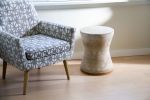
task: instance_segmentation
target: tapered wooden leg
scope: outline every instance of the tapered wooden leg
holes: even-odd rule
[[[3,70],[2,75],[2,79],[5,80],[7,67],[7,62],[3,60]]]
[[[67,61],[65,60],[63,61],[66,73],[68,81],[69,79],[70,81],[69,71],[68,70]]]
[[[29,71],[24,71],[24,77],[23,90],[23,95],[27,95],[26,94],[28,83]]]

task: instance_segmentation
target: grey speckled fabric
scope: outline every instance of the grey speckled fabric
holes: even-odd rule
[[[24,38],[21,39],[23,47],[25,51],[27,59],[30,60],[38,59],[40,58],[49,56],[61,53],[67,51],[71,50],[70,49],[70,45],[69,42],[67,42],[63,40],[57,39],[44,35],[34,35],[32,36],[28,36]]]
[[[44,22],[39,19],[36,11],[32,4],[28,1],[24,0],[1,0],[0,3],[0,58],[13,65],[17,68],[22,71],[29,70],[37,68],[39,68],[47,66],[50,64],[54,64],[63,60],[66,60],[71,58],[73,53],[74,41],[74,37],[75,29],[71,27],[67,26],[60,25],[49,22]]]

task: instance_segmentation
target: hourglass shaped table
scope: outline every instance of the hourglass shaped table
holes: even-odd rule
[[[104,74],[112,71],[113,69],[112,62],[109,50],[110,48],[111,41],[113,37],[114,31],[115,30],[109,27],[103,26],[92,26],[90,27],[86,27],[82,29],[81,30],[82,39],[84,48],[84,55],[81,64],[80,68],[83,72],[91,74]]]

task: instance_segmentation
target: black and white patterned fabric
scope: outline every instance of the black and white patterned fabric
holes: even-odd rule
[[[34,8],[30,3],[29,1],[21,0],[1,0],[0,3],[0,18],[3,30],[5,30],[11,34],[16,35],[14,36],[21,37],[23,35],[33,27],[38,24],[39,21],[38,18],[37,14]]]
[[[70,45],[69,42],[67,42],[63,40],[57,39],[44,35],[35,35],[31,36],[28,36],[24,38],[21,39],[22,42],[21,42],[25,51],[26,56],[28,60],[40,59],[40,58],[49,56],[61,53],[67,51],[71,50],[70,49]]]
[[[63,60],[66,60],[71,58],[73,53],[74,41],[74,37],[75,29],[71,27],[56,24],[39,20],[37,13],[34,8],[32,4],[28,1],[24,0],[0,0],[0,58],[13,65],[20,70],[24,71],[47,66],[50,64],[54,64]]]

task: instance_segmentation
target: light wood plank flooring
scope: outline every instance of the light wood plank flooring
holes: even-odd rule
[[[80,63],[82,63],[78,60],[68,62],[70,71],[71,79],[69,82],[67,79],[64,68],[61,63],[57,64],[57,65],[44,68],[43,68],[39,70],[38,69],[30,71],[30,78],[29,85],[28,94],[24,96],[22,93],[23,73],[15,68],[9,65],[8,67],[6,79],[4,82],[1,77],[2,68],[0,64],[0,100],[150,100],[150,55],[148,56],[143,56],[125,57],[113,58],[114,67],[114,71],[111,73],[106,75],[98,76],[92,76],[85,74],[80,71]]]

